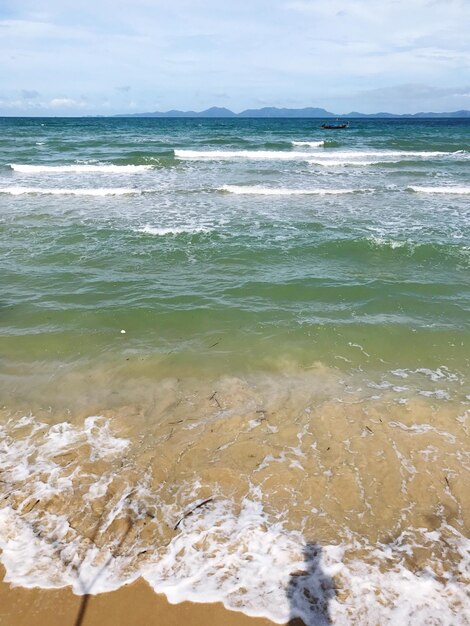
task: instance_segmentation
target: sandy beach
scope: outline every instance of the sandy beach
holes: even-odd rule
[[[125,586],[115,592],[93,596],[76,596],[68,589],[58,590],[28,589],[13,587],[3,581],[0,585],[0,625],[5,626],[159,626],[210,626],[214,625],[235,626],[272,626],[272,622],[266,619],[248,617],[242,614],[226,610],[220,603],[208,604],[183,603],[176,605],[170,605],[164,596],[156,594],[145,582],[140,580],[131,585]],[[296,620],[289,623],[293,626],[301,626],[301,622]],[[0,576],[3,580],[5,572],[3,566],[0,570]]]

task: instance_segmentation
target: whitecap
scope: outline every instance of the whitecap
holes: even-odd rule
[[[403,159],[416,157],[419,158],[427,158],[451,156],[457,155],[464,156],[468,153],[458,152],[430,151],[418,151],[396,150],[373,150],[365,149],[363,150],[340,150],[322,153],[327,159],[331,155],[341,158],[361,158],[365,157],[386,158],[398,158]]]
[[[307,195],[338,195],[364,191],[366,191],[361,189],[323,189],[319,188],[303,189],[281,188],[271,188],[259,186],[249,186],[225,185],[217,190],[238,195],[257,195],[280,196]]]
[[[416,158],[421,159],[428,159],[449,157],[458,158],[467,158],[469,154],[462,152],[424,151],[371,150],[341,150],[315,153],[315,159],[330,161],[359,161],[365,158],[377,160],[386,160],[394,159],[403,160]],[[266,160],[308,160],[312,157],[309,151],[301,151],[238,150],[186,150],[174,149],[175,158],[194,160],[220,160],[233,159]]]
[[[293,141],[291,142],[293,146],[316,147],[323,147],[325,144],[325,140],[320,140],[322,141]]]
[[[206,227],[176,226],[170,227],[154,227],[149,225],[145,225],[145,226],[136,230],[136,232],[143,233],[156,236],[175,235],[185,233],[191,234],[204,233],[210,232],[210,229]]]
[[[132,188],[70,188],[51,188],[29,187],[7,187],[5,188],[0,188],[0,194],[13,195],[13,196],[24,195],[63,195],[86,196],[94,196],[98,197],[109,196],[132,195],[139,195],[145,191],[143,190]]]
[[[323,167],[333,167],[356,166],[365,166],[376,165],[384,162],[382,161],[369,161],[355,160],[333,159],[309,159],[307,162],[311,165],[319,165]],[[393,161],[387,161],[389,163]]]
[[[374,235],[368,236],[367,240],[373,244],[379,247],[383,246],[384,247],[388,247],[392,249],[396,249],[405,247],[409,246],[413,246],[412,242],[405,240],[406,241],[400,240],[386,239],[386,238]]]
[[[418,193],[437,194],[449,194],[466,195],[470,194],[470,187],[452,186],[429,187],[413,186],[409,186],[406,190],[413,191]]]
[[[147,170],[152,169],[152,165],[125,165],[103,164],[79,164],[57,165],[42,165],[17,164],[13,163],[8,166],[14,171],[27,174],[46,173],[131,173],[135,173]]]
[[[308,156],[308,152],[283,151],[249,150],[227,151],[217,150],[205,151],[183,150],[174,150],[175,157],[180,159],[203,160],[245,159],[264,160],[305,160]]]

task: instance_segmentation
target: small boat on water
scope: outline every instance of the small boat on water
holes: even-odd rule
[[[321,125],[321,128],[326,129],[345,129],[349,127],[349,122],[346,122],[342,123],[333,124],[329,123],[325,123]]]

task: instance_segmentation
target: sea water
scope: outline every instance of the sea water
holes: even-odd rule
[[[27,587],[72,587],[76,593],[100,593],[142,577],[172,601],[221,601],[230,608],[282,623],[299,616],[308,624],[470,624],[468,531],[470,526],[468,418],[470,414],[469,362],[470,254],[470,122],[463,120],[353,120],[346,131],[323,130],[320,120],[20,119],[0,119],[0,319],[2,407],[0,417],[0,557],[10,582]]]

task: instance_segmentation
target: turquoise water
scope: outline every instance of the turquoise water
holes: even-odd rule
[[[0,558],[10,582],[27,587],[72,587],[76,594],[112,591],[141,577],[172,601],[220,601],[232,609],[283,623],[300,616],[307,625],[469,625],[469,455],[468,451],[470,298],[470,122],[461,120],[353,120],[346,131],[326,131],[317,120],[9,119],[0,119],[0,386]]]

